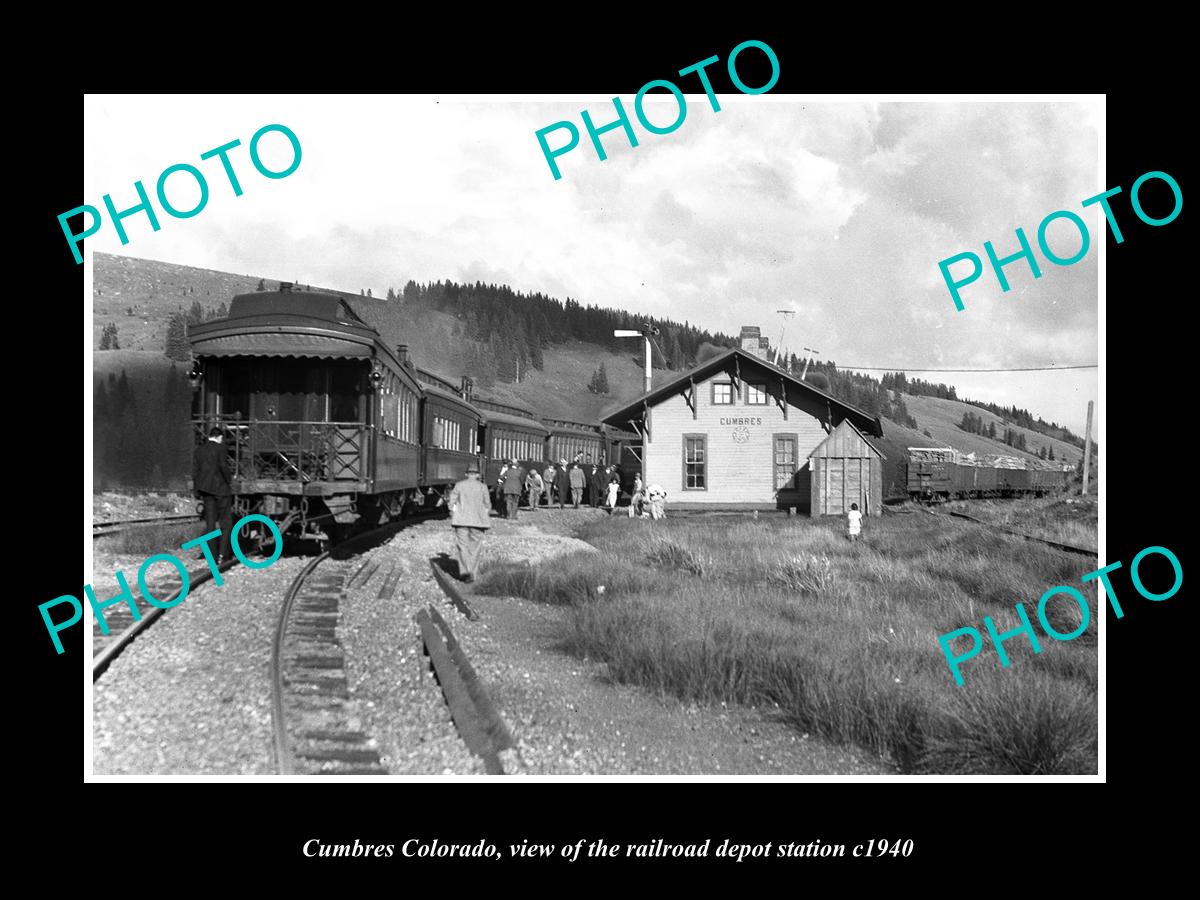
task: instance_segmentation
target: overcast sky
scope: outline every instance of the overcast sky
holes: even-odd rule
[[[564,299],[645,312],[735,334],[742,324],[759,324],[775,344],[782,324],[778,309],[794,308],[788,344],[812,347],[843,366],[999,368],[1097,362],[1099,208],[1080,209],[1080,201],[1104,189],[1096,166],[1102,103],[902,103],[809,101],[784,97],[719,95],[720,113],[702,95],[690,96],[684,125],[670,135],[650,135],[634,121],[640,144],[632,149],[619,129],[603,136],[609,159],[599,161],[584,131],[579,147],[558,159],[564,177],[554,181],[533,133],[546,125],[590,110],[597,125],[613,119],[611,98],[595,96],[539,102],[424,96],[322,97],[89,96],[85,100],[85,202],[101,208],[107,192],[119,210],[137,203],[132,183],[140,178],[152,197],[158,174],[175,162],[196,165],[209,179],[209,205],[191,219],[161,218],[157,233],[140,214],[124,221],[131,241],[123,247],[107,220],[87,249],[351,290],[370,287],[377,296],[412,279],[498,282]],[[1036,281],[1023,261],[1005,268],[1013,289],[1003,294],[990,272],[962,292],[966,311],[955,310],[937,261],[992,240],[1001,256],[1016,252],[1015,226],[1023,226],[1032,243],[1043,216],[1061,208],[1078,212],[1094,237],[1085,260],[1063,268],[1039,258],[1044,275]],[[955,384],[962,396],[1020,405],[1082,433],[1087,401],[1096,398],[1096,371],[914,375]],[[257,128],[274,122],[289,126],[299,138],[304,158],[292,176],[272,181],[255,172],[246,147]],[[235,198],[218,160],[200,161],[200,154],[234,139],[243,143],[229,154],[245,193]],[[199,192],[187,175],[172,175],[167,196],[180,209],[193,207]],[[272,133],[260,145],[265,164],[280,170],[291,160],[287,140]],[[1078,234],[1060,220],[1049,230],[1051,246],[1067,257],[1078,248]],[[674,99],[646,103],[650,120],[666,125],[677,113]]]

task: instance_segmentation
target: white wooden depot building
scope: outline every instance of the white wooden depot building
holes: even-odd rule
[[[756,349],[733,348],[660,386],[605,416],[606,424],[638,433],[643,438],[638,453],[645,482],[666,488],[669,506],[771,509],[787,508],[808,514],[838,514],[857,496],[865,513],[877,515],[881,499],[877,486],[880,453],[865,438],[883,435],[881,420],[840,401],[767,361]],[[859,453],[856,459],[843,462],[830,456],[841,453]],[[844,421],[853,425],[832,435]]]

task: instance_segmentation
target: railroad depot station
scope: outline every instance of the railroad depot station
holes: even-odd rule
[[[755,327],[743,327],[740,347],[730,349],[617,409],[602,420],[610,426],[635,432],[643,438],[636,452],[646,485],[658,483],[668,492],[670,506],[681,508],[785,509],[807,515],[842,515],[856,502],[865,515],[881,514],[883,454],[868,438],[883,436],[881,420],[834,398],[768,361],[768,344]]]

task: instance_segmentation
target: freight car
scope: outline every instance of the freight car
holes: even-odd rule
[[[924,502],[938,502],[951,499],[995,497],[1040,496],[1067,488],[1070,469],[1024,468],[1012,466],[983,466],[964,459],[953,448],[921,448],[909,447],[908,451],[907,474],[907,490],[910,498]]]

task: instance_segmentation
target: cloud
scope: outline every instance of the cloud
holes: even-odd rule
[[[1016,366],[1094,360],[1097,326],[1097,245],[1104,223],[1096,209],[1078,209],[1097,185],[1095,113],[1079,103],[816,103],[768,96],[722,98],[722,111],[714,113],[703,96],[690,96],[684,125],[668,136],[639,132],[639,146],[631,149],[620,129],[602,136],[609,159],[599,161],[578,115],[586,107],[600,124],[610,119],[611,101],[469,102],[437,97],[88,97],[85,106],[85,199],[94,205],[109,191],[119,201],[174,162],[191,162],[211,177],[210,206],[190,220],[163,219],[160,232],[132,220],[130,245],[122,247],[108,226],[88,243],[95,249],[376,293],[415,280],[459,279],[510,283],[514,288],[684,320],[733,334],[743,324],[759,324],[775,340],[781,307],[799,310],[788,333],[840,362],[874,365]],[[1075,209],[1090,226],[1094,248],[1074,267],[1043,266],[1040,280],[1019,260],[1006,268],[1013,290],[1003,294],[990,271],[963,292],[966,312],[956,312],[936,263],[963,250],[983,256],[984,240],[1006,254],[1016,250],[1015,226],[1034,240],[1041,218],[1057,209]],[[286,179],[265,180],[250,167],[245,144],[267,122],[283,122],[301,138],[302,165]],[[573,120],[582,130],[579,147],[558,159],[563,179],[553,180],[534,135],[536,130],[558,120]],[[1027,390],[1023,404],[1049,418],[1068,419],[1068,410],[1052,373]],[[232,154],[245,194],[234,198],[215,161],[200,163],[200,153],[236,137],[244,144]],[[647,100],[651,121],[671,121],[675,100]],[[1052,246],[1070,249],[1070,228],[1062,222],[1051,231]]]

